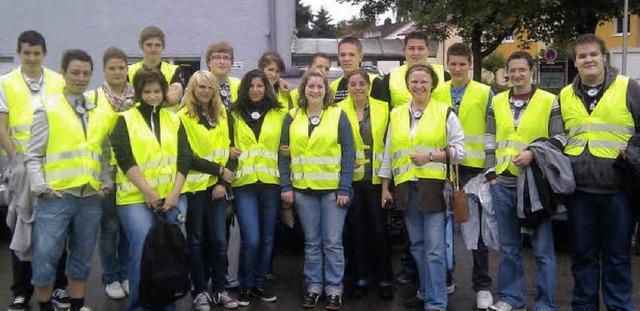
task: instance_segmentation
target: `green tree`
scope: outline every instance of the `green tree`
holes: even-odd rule
[[[296,22],[297,36],[301,38],[305,38],[312,37],[312,33],[309,26],[313,19],[313,13],[309,5],[303,5],[300,0],[296,0]]]
[[[311,23],[313,25],[311,29],[313,37],[318,38],[332,38],[337,36],[336,26],[332,23],[332,19],[328,11],[322,6],[318,13],[314,17]]]
[[[494,78],[494,82],[497,82],[497,70],[504,68],[506,64],[506,59],[500,52],[494,52],[487,56],[488,57],[483,58],[481,64],[482,68],[493,73]]]

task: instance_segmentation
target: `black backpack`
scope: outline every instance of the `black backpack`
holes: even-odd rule
[[[178,226],[169,222],[162,216],[156,216],[157,222],[150,229],[145,239],[141,257],[139,293],[139,304],[146,307],[157,307],[166,305],[183,297],[190,291],[189,271],[186,239]]]

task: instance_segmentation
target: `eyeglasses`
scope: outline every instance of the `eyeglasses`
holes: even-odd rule
[[[230,56],[226,55],[225,56],[221,55],[212,55],[210,58],[210,60],[218,61],[222,60],[226,61],[230,61],[233,59]]]

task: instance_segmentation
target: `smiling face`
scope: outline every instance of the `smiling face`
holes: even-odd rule
[[[449,55],[447,63],[447,68],[451,75],[452,83],[456,85],[463,86],[469,81],[469,77],[468,72],[471,67],[471,63],[467,56]]]
[[[265,85],[260,77],[254,77],[251,81],[249,91],[249,97],[252,102],[256,103],[260,101],[264,98],[266,86]]]
[[[204,104],[210,102],[214,95],[214,87],[205,79],[201,78],[196,82],[193,90],[195,99],[199,103]]]
[[[211,55],[207,63],[209,69],[214,75],[219,76],[226,76],[230,71],[232,66],[232,62],[233,58],[229,53],[221,52],[215,52],[211,54]]]
[[[430,97],[432,85],[432,78],[430,74],[425,71],[421,70],[417,70],[410,73],[408,77],[407,83],[409,91],[412,95],[414,101],[419,102],[427,102]]]
[[[90,81],[92,73],[92,68],[91,63],[86,61],[76,60],[71,60],[68,65],[66,70],[63,74],[65,81],[65,89],[68,93],[77,94],[82,94],[86,89]]]
[[[524,89],[529,87],[531,84],[531,79],[533,75],[533,70],[529,65],[526,59],[521,58],[519,59],[513,59],[508,62],[507,66],[508,70],[508,74],[509,80],[515,88],[520,88]]]
[[[154,81],[145,85],[143,88],[141,97],[144,102],[152,106],[158,106],[162,104],[163,100],[163,96],[162,89],[159,83]]]
[[[316,76],[310,76],[305,87],[305,95],[310,105],[322,105],[323,101],[326,91],[323,78]]]
[[[408,67],[409,67],[415,64],[426,64],[428,57],[429,53],[429,49],[425,40],[421,39],[409,39],[406,44],[403,50]]]
[[[600,50],[600,46],[596,43],[587,43],[583,44],[575,45],[575,65],[580,75],[584,79],[593,79],[601,76],[604,77],[604,56]]]
[[[125,84],[127,76],[128,68],[125,60],[118,58],[112,58],[107,60],[103,69],[104,76],[107,83],[112,86],[121,86]]]
[[[40,69],[43,61],[46,55],[42,46],[40,45],[31,45],[27,43],[21,43],[20,48],[17,52],[21,60],[21,64],[26,70],[30,71],[34,71]]]
[[[350,77],[347,84],[347,88],[349,93],[354,101],[359,102],[366,100],[368,96],[368,92],[370,84],[365,79],[362,75],[358,74],[354,74],[354,75]]]
[[[350,43],[344,43],[338,46],[338,58],[340,65],[346,75],[359,67],[363,57],[362,53],[358,51],[358,47],[354,44]]]
[[[329,73],[331,65],[331,61],[329,59],[322,57],[316,57],[313,61],[313,63],[308,67],[311,68],[316,68],[323,72],[323,76],[327,77]]]

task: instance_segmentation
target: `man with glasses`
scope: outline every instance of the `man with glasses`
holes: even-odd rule
[[[208,68],[215,76],[219,84],[220,95],[225,107],[229,110],[233,102],[237,99],[237,95],[240,83],[240,79],[228,76],[232,68],[234,57],[234,49],[229,43],[221,41],[212,43],[207,49],[206,54],[206,60]]]

